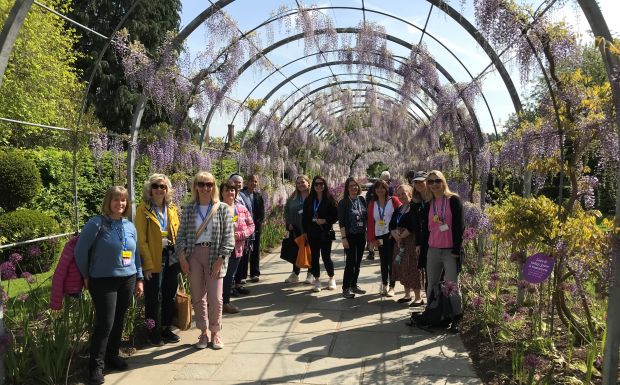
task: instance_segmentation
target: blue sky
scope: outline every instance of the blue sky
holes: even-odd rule
[[[465,82],[471,80],[470,72],[475,78],[491,61],[470,36],[453,20],[435,8],[430,16],[427,29],[428,33],[423,40],[436,60],[451,73],[458,82]],[[498,131],[502,131],[502,124],[515,109],[498,73],[494,72],[484,77],[483,90],[490,107],[491,114],[481,99],[477,102],[476,109],[482,130],[486,132],[493,132],[492,115]],[[237,0],[225,8],[226,12],[233,17],[243,32],[250,29],[267,19],[282,4],[295,8],[295,1],[283,0]],[[365,0],[365,7],[370,10],[396,15],[419,27],[423,27],[431,5],[426,0]],[[250,94],[253,87],[268,74],[256,70],[247,70],[229,96],[237,100],[243,100],[248,94],[253,98],[261,98],[284,79],[280,74],[271,75],[263,84]],[[398,37],[410,43],[417,44],[421,36],[420,30],[395,19],[367,11],[366,18],[385,26],[387,33]],[[587,23],[575,1],[569,3],[552,15],[557,20],[565,20],[575,27],[587,42],[592,40]],[[620,38],[620,0],[599,0],[599,4],[614,35]],[[269,54],[268,58],[275,64],[283,64],[303,55],[303,41],[288,44]],[[295,78],[292,84],[285,85],[270,101],[274,101],[276,97],[290,94],[295,88],[332,74],[326,67]],[[356,27],[363,17],[361,11],[349,10],[333,10],[328,12],[338,27]],[[204,0],[183,0],[182,27],[211,4]],[[206,36],[206,30],[201,27],[191,35],[187,42],[190,57],[195,57],[213,36]],[[514,60],[507,56],[502,58],[523,100],[529,89],[528,84],[522,84]],[[215,136],[224,136],[227,124],[233,119],[229,113],[222,113],[215,116],[210,128],[210,135]],[[361,6],[361,0],[323,0],[312,4],[320,6]],[[472,1],[467,0],[463,8],[458,0],[451,0],[450,4],[465,15],[468,20],[474,24]],[[316,64],[314,58],[287,66],[281,71],[289,76],[306,67]],[[347,75],[344,67],[333,66],[331,70],[343,80],[354,80],[355,76]],[[408,57],[409,51],[391,42],[388,47],[396,54]],[[463,61],[462,65],[437,41],[441,42]],[[243,120],[238,117],[234,122],[237,130],[244,127]],[[278,33],[276,28],[276,41],[284,35]],[[541,0],[529,3],[537,6]],[[323,81],[312,85],[327,84]],[[267,45],[265,36],[263,45]]]

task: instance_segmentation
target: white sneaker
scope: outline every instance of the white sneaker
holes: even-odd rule
[[[331,277],[328,282],[328,286],[327,289],[330,290],[335,290],[336,288],[336,281],[334,277]]]
[[[289,277],[286,280],[285,278],[285,283],[297,283],[299,280],[299,278],[297,274],[293,273],[291,273]]]
[[[307,274],[306,278],[304,282],[306,284],[312,284],[314,280],[314,278],[312,274],[308,271]]]
[[[395,294],[394,288],[392,287],[391,286],[387,292],[387,297],[393,297]]]
[[[314,285],[312,289],[313,292],[320,292],[322,290],[320,281],[319,279],[315,279],[314,281]]]
[[[200,334],[199,340],[198,343],[194,344],[197,349],[203,349],[207,348],[209,343],[209,339],[207,335]]]
[[[380,295],[384,295],[383,296],[387,295],[388,291],[387,293],[387,287],[382,284],[380,284]]]

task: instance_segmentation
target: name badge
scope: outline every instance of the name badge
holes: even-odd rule
[[[360,221],[358,222],[356,222],[356,226],[359,227],[363,227],[364,223]]]
[[[238,220],[238,215],[236,215],[232,217],[233,224],[234,222],[235,224]]]
[[[449,226],[446,224],[442,224],[439,228],[441,232],[445,232],[445,231],[449,230]]]
[[[162,238],[167,238],[168,236],[168,231],[161,231],[161,234]]]
[[[385,221],[383,220],[379,220],[378,223],[378,225],[382,227],[385,226]]]
[[[169,240],[166,238],[162,238],[162,247],[165,248],[169,245]]]
[[[123,250],[122,253],[122,258],[123,266],[130,266],[131,264],[132,252],[129,250]]]
[[[299,209],[298,212],[298,214],[301,214],[299,215],[303,214],[303,209]]]

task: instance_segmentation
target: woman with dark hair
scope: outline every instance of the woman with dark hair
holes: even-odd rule
[[[462,317],[462,301],[458,278],[458,267],[460,256],[464,229],[463,206],[459,197],[449,189],[444,174],[437,170],[429,171],[426,181],[428,187],[433,196],[425,211],[428,219],[428,225],[424,234],[424,242],[428,248],[427,259],[427,272],[428,278],[427,293],[430,293],[430,289],[440,281],[442,271],[445,271],[445,281],[456,285],[449,298],[452,306],[452,310],[455,315],[451,325],[450,330],[456,334],[459,330],[458,326]]]
[[[355,294],[363,294],[367,293],[357,285],[366,238],[367,205],[365,200],[360,194],[361,188],[358,182],[354,178],[350,177],[345,181],[344,194],[343,198],[338,205],[338,218],[343,246],[345,250],[346,262],[343,280],[343,297],[348,298],[354,298]]]
[[[302,219],[304,201],[310,193],[310,188],[311,180],[305,175],[298,175],[296,178],[296,188],[287,201],[284,208],[284,216],[286,228],[289,232],[289,237],[295,238],[301,235],[303,230]],[[299,274],[301,270],[293,262],[292,274],[284,281],[287,283],[295,283],[299,282]],[[304,283],[307,284],[311,284],[313,279],[309,268]]]
[[[307,235],[312,257],[312,264],[311,271],[314,277],[313,288],[314,292],[321,292],[319,257],[322,257],[323,263],[329,277],[328,289],[333,291],[336,287],[336,282],[334,276],[334,267],[331,257],[331,248],[333,239],[331,230],[333,225],[337,220],[337,210],[336,203],[328,188],[326,180],[320,176],[315,176],[312,181],[310,193],[304,202],[302,218],[303,231]]]
[[[238,192],[236,184],[230,180],[220,185],[220,200],[227,205],[232,218],[235,243],[234,249],[228,261],[228,267],[223,282],[223,313],[235,314],[240,311],[238,307],[230,303],[231,292],[236,273],[243,254],[246,241],[255,231],[255,226],[251,214],[243,204],[236,199]]]
[[[382,283],[380,289],[380,293],[389,297],[394,296],[394,292],[395,280],[392,273],[392,266],[394,241],[389,232],[389,223],[396,209],[401,206],[401,202],[396,197],[388,196],[388,186],[386,182],[380,179],[373,184],[373,196],[368,205],[368,219],[367,234],[369,243],[379,248],[379,252],[381,265],[381,277]]]

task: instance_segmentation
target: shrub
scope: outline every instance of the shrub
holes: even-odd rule
[[[59,229],[58,223],[48,216],[37,211],[26,209],[23,209],[0,215],[0,238],[4,237],[10,243],[28,240],[58,233]],[[11,254],[18,253],[23,257],[18,266],[18,275],[25,271],[32,273],[38,273],[48,271],[53,264],[59,251],[57,242],[52,240],[39,242],[8,249],[2,255],[3,260],[8,260]]]
[[[14,151],[7,151],[3,150],[0,154],[0,179],[2,182],[0,185],[0,196],[2,196],[1,204],[4,211],[11,211],[30,202],[38,193],[42,185],[39,171],[34,162]]]

